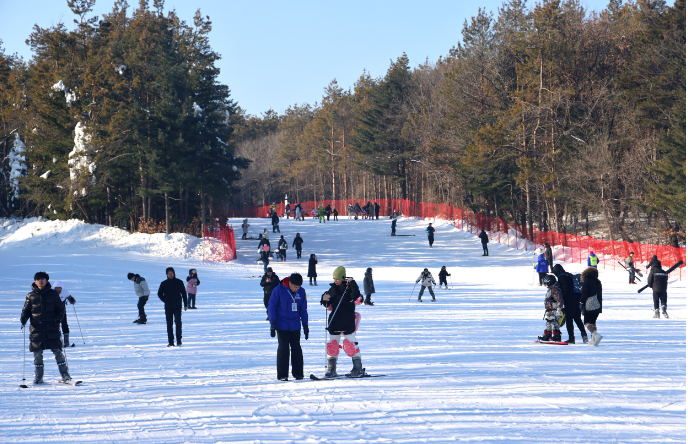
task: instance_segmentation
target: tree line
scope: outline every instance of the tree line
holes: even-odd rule
[[[412,68],[405,54],[392,61],[385,75],[375,79],[365,71],[350,89],[344,89],[334,80],[325,87],[321,103],[293,105],[280,115],[271,110],[259,116],[246,116],[237,132],[237,152],[253,162],[239,182],[240,192],[234,196],[235,207],[259,205],[288,197],[292,201],[306,200],[399,198],[459,205],[527,227],[579,234],[601,229],[607,239],[677,243],[685,240],[685,1],[678,0],[672,8],[658,0],[612,1],[604,11],[588,14],[579,1],[544,0],[529,7],[521,0],[507,0],[495,14],[479,8],[476,15],[464,23],[460,42],[439,60]]]

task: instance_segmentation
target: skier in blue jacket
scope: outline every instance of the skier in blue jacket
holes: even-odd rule
[[[291,348],[292,376],[298,380],[304,378],[303,365],[303,356],[300,344],[301,324],[303,327],[305,340],[309,338],[307,303],[305,290],[301,287],[303,283],[302,275],[294,273],[289,277],[284,279],[272,292],[268,306],[268,312],[271,329],[271,337],[278,336],[277,365],[277,379],[282,380],[288,380],[290,353]]]
[[[544,277],[546,276],[549,269],[547,260],[545,258],[544,254],[540,254],[538,257],[537,263],[535,266],[536,271],[538,272],[539,278],[539,285],[542,286],[543,284]]]

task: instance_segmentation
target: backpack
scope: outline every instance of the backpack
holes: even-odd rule
[[[268,244],[263,244],[262,250],[265,252],[269,252],[270,250],[270,246],[269,248]]]
[[[578,294],[582,294],[582,289],[581,274],[572,274],[568,272],[564,272],[566,273],[562,273],[562,275],[568,276],[572,279],[573,283],[573,289],[574,293]]]

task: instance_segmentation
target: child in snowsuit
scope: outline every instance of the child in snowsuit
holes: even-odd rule
[[[418,302],[422,302],[421,298],[423,294],[426,287],[427,287],[432,297],[432,301],[434,302],[436,301],[434,293],[431,285],[436,284],[436,283],[433,277],[426,267],[424,270],[416,281],[416,283],[421,282],[421,286],[420,291],[418,297]]]
[[[445,288],[446,289],[448,289],[447,278],[447,276],[451,276],[452,275],[448,273],[446,269],[446,266],[442,266],[442,268],[440,272],[439,273],[439,280],[440,290],[442,285],[444,282]]]
[[[189,309],[196,309],[195,305],[197,292],[197,286],[200,285],[200,281],[198,278],[196,269],[189,269],[189,275],[186,279],[187,283],[186,289],[189,300]]]
[[[139,315],[137,319],[133,321],[133,323],[140,324],[146,324],[147,320],[144,308],[149,298],[150,292],[149,288],[145,279],[139,275],[132,273],[128,273],[127,278],[134,282],[135,291],[139,299],[137,306],[139,311]]]
[[[559,326],[559,319],[562,315],[562,310],[564,307],[564,302],[559,285],[555,276],[551,275],[547,275],[544,279],[544,283],[547,288],[546,297],[544,301],[545,309],[545,316],[546,324],[543,336],[538,336],[539,341],[546,341],[561,342],[561,334]]]
[[[75,299],[70,293],[64,286],[63,281],[57,280],[54,284],[54,289],[60,296],[65,308],[64,315],[61,326],[64,337],[64,347],[73,347],[76,345],[74,343],[70,343],[69,336],[70,331],[67,320],[66,308],[67,302],[71,303],[72,305],[75,304]]]

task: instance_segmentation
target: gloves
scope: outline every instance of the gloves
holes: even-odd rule
[[[303,328],[305,340],[308,340],[309,336],[309,329],[308,325],[303,325]]]
[[[270,331],[270,335],[272,338],[276,337],[276,324],[272,323],[271,326]]]
[[[75,300],[72,296],[68,296],[67,299],[71,304],[75,304]]]

